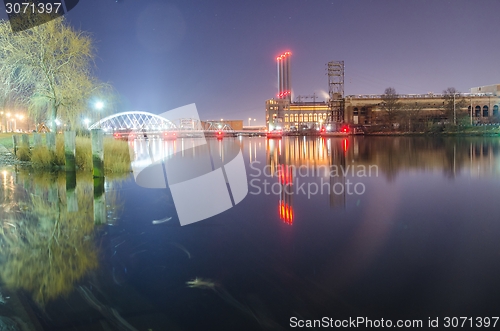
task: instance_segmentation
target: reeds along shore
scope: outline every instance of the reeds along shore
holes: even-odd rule
[[[56,142],[56,152],[51,152],[45,145],[41,145],[30,148],[26,146],[18,146],[16,154],[17,158],[22,161],[30,161],[33,168],[38,169],[54,170],[63,167],[65,163],[64,144],[64,139],[63,135],[57,135]],[[122,173],[131,171],[130,164],[131,164],[128,144],[124,141],[116,140],[112,138],[104,138],[104,169],[106,173]],[[85,171],[92,171],[92,155],[91,142],[90,138],[78,136],[76,138],[75,161],[77,169]]]

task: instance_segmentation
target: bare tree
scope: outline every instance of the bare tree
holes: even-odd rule
[[[381,107],[384,113],[386,121],[392,128],[400,114],[401,107],[401,103],[399,101],[399,96],[396,92],[395,88],[391,87],[385,89],[385,91],[382,97],[383,103],[382,101]]]
[[[416,124],[420,121],[421,117],[421,113],[424,106],[422,103],[414,102],[416,103],[407,103],[402,106],[401,116],[400,116],[406,127],[406,130],[411,132],[415,131]]]
[[[443,91],[443,93],[445,102],[444,103],[443,108],[445,116],[455,125],[459,122],[461,122],[461,119],[467,114],[462,110],[467,104],[466,100],[462,97],[461,93],[457,91],[454,87],[450,87]]]
[[[0,83],[10,87],[10,93],[15,95],[16,100],[27,107],[32,117],[36,118],[45,117],[51,130],[56,130],[56,117],[74,127],[79,116],[88,109],[87,103],[90,96],[101,91],[108,86],[97,81],[92,72],[94,50],[91,38],[83,32],[75,30],[65,23],[62,17],[21,32],[13,33],[8,22],[0,20]]]

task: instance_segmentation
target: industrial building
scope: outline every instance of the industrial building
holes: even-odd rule
[[[384,101],[382,95],[350,95],[345,97],[344,122],[350,124],[370,125],[384,123],[384,119],[385,113],[382,107]],[[499,112],[500,102],[500,96],[489,93],[461,93],[456,95],[457,105],[463,100],[463,108],[457,107],[457,112],[464,112],[467,108],[467,113],[470,118],[472,123],[487,123],[500,122]],[[426,116],[430,119],[445,119],[444,108],[446,102],[445,95],[429,93],[430,94],[404,94],[398,95],[399,101],[402,105],[402,113],[406,109],[405,105],[422,105],[421,116]],[[471,108],[473,110],[471,115]]]
[[[306,98],[313,99],[313,101],[302,101],[300,95],[294,103],[291,97],[291,52],[286,52],[277,57],[278,81],[278,92],[277,97],[266,101],[266,124],[269,131],[276,130],[295,131],[319,129],[326,124],[335,128],[340,124],[359,125],[375,125],[384,123],[386,119],[386,113],[383,107],[384,103],[383,95],[352,95],[344,96],[344,61],[332,61],[327,64],[327,68],[329,91],[329,99],[325,101],[317,101],[315,96]],[[469,93],[456,93],[457,112],[462,114],[467,110],[471,124],[478,123],[499,123],[500,91],[500,84],[471,88]],[[408,94],[398,95],[402,114],[413,105],[421,106],[420,120],[439,121],[447,120],[444,109],[446,99],[444,94],[427,93],[429,94]]]

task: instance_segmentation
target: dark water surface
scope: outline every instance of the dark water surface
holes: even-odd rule
[[[106,179],[103,196],[97,196],[92,177],[78,173],[75,183],[64,175],[41,174],[13,168],[0,169],[1,226],[0,281],[5,304],[0,304],[0,316],[20,317],[22,309],[14,306],[13,299],[18,298],[46,330],[291,330],[290,318],[312,320],[327,317],[336,320],[363,317],[375,320],[421,320],[425,329],[429,320],[438,318],[441,329],[447,317],[473,317],[460,329],[465,329],[478,318],[500,316],[500,140],[496,138],[401,138],[397,137],[291,138],[279,140],[260,138],[239,138],[246,164],[249,186],[248,196],[232,209],[206,220],[180,227],[169,189],[148,189],[137,186],[132,175],[116,180]],[[196,280],[199,286],[189,287],[187,282]],[[175,147],[180,141],[166,143]],[[166,220],[158,225],[153,220]]]

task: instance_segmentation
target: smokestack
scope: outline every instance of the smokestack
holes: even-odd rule
[[[281,67],[281,57],[277,57],[277,64],[278,82],[278,98],[281,98],[281,88],[282,84],[281,73],[282,72]]]
[[[290,60],[291,52],[285,52],[277,58],[278,80],[278,99],[287,99],[291,102],[291,88],[290,65]]]

